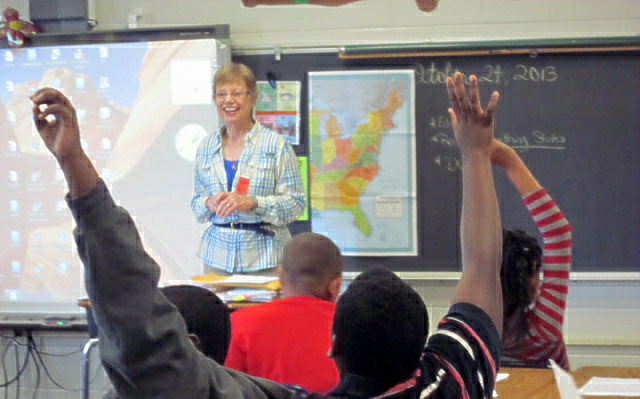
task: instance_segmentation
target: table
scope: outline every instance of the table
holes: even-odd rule
[[[498,372],[510,374],[508,378],[496,384],[496,390],[499,398],[510,399],[560,399],[560,395],[556,386],[552,369],[503,368]],[[582,387],[591,377],[626,378],[640,378],[640,367],[618,367],[596,366],[583,366],[571,372],[578,388]],[[631,397],[615,396],[585,396],[585,398],[602,399],[628,399]]]

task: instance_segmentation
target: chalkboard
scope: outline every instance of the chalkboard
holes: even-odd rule
[[[496,122],[496,137],[515,147],[527,165],[560,206],[574,229],[574,272],[639,272],[640,266],[640,130],[640,53],[632,52],[559,53],[530,55],[522,54],[431,57],[425,56],[385,58],[342,59],[335,54],[285,54],[278,60],[272,55],[236,55],[232,58],[251,67],[259,80],[264,80],[269,73],[278,80],[298,80],[303,82],[302,126],[301,143],[295,149],[301,156],[308,153],[306,112],[307,72],[317,71],[410,69],[415,71],[416,93],[416,128],[419,255],[404,257],[348,257],[346,270],[358,271],[371,264],[381,264],[398,271],[415,272],[460,271],[459,224],[461,200],[461,177],[459,157],[447,115],[448,100],[444,80],[456,70],[479,77],[483,104],[491,91],[498,90],[501,96]],[[496,171],[495,176],[504,228],[519,228],[537,235],[537,231],[517,192],[501,171]],[[293,232],[311,230],[309,222],[292,225]]]

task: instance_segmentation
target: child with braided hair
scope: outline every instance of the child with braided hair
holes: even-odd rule
[[[531,366],[546,364],[549,359],[553,359],[558,365],[568,370],[569,364],[566,347],[562,332],[568,289],[568,282],[571,263],[572,231],[569,223],[548,193],[540,185],[513,148],[499,141],[494,139],[491,157],[492,163],[502,168],[523,197],[523,201],[527,207],[543,238],[543,249],[540,248],[536,239],[521,230],[503,230],[503,250],[501,275],[503,298],[503,307],[504,327],[502,339],[503,345],[503,361]],[[542,282],[539,278],[542,270]]]

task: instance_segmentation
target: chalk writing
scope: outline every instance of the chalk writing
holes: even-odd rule
[[[565,150],[565,144],[568,142],[566,136],[558,133],[546,133],[540,130],[534,130],[528,135],[517,135],[506,133],[496,134],[496,138],[513,148],[519,152],[555,150]],[[440,154],[434,155],[434,164],[450,172],[455,172],[461,169],[461,162],[460,157]],[[446,147],[455,147],[456,143],[452,133],[438,132],[431,136],[430,140],[438,145]]]
[[[440,115],[436,117],[430,117],[429,122],[429,126],[433,128],[435,128],[448,129],[452,127],[450,120],[450,118],[451,117],[447,116]]]
[[[558,75],[554,66],[546,66],[537,68],[533,66],[526,66],[519,63],[516,67],[516,73],[513,77],[513,80],[521,80],[539,82],[553,82],[558,79]]]
[[[452,147],[456,146],[456,143],[454,138],[448,133],[446,133],[441,132],[435,134],[431,137],[431,141],[446,146]]]
[[[524,152],[535,149],[540,150],[564,150],[567,141],[565,136],[563,135],[552,133],[548,134],[538,130],[533,130],[530,137],[525,135],[518,136],[507,133],[496,135],[496,138],[507,144],[517,150]]]
[[[538,144],[551,144],[564,145],[566,142],[566,137],[561,135],[557,135],[553,133],[549,134],[545,134],[543,131],[535,130],[531,133],[534,137],[534,142]],[[557,149],[564,149],[564,146],[560,147]]]
[[[500,65],[485,65],[481,72],[477,76],[479,82],[483,82],[499,84],[501,83],[501,77],[504,73]]]
[[[454,69],[451,64],[452,63],[447,62],[443,70],[437,69],[435,62],[431,62],[430,66],[426,67],[421,64],[416,64],[416,78],[418,84],[445,84],[446,78],[454,74],[459,71],[457,68]],[[467,85],[469,82],[468,78],[465,74],[464,80]]]
[[[465,84],[469,84],[468,76],[471,74],[476,74],[479,82],[501,85],[508,85],[509,81],[547,82],[548,83],[554,82],[559,79],[559,75],[554,65],[538,66],[529,66],[521,64],[517,64],[514,71],[509,71],[499,64],[489,64],[485,65],[478,71],[473,71],[470,73],[465,73],[458,68],[454,66],[449,62],[445,63],[443,67],[437,67],[436,62],[432,62],[428,65],[416,64],[415,67],[416,81],[418,84],[439,85],[444,85],[447,77],[452,76],[457,72],[462,72]]]
[[[449,156],[439,156],[439,155],[434,158],[434,163],[439,166],[445,168],[447,171],[454,172],[462,170],[462,164],[460,159],[455,157]]]

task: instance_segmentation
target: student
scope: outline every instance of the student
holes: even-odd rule
[[[503,361],[528,365],[544,365],[550,358],[565,369],[569,370],[569,361],[562,332],[571,262],[572,231],[569,223],[546,190],[542,188],[513,148],[495,139],[491,156],[492,163],[502,168],[522,196],[525,203],[543,238],[544,254],[535,238],[520,230],[503,230],[503,251],[501,275],[504,304]],[[540,270],[544,273],[542,284],[540,282]]]
[[[494,387],[500,352],[500,332],[502,328],[502,296],[499,276],[501,229],[490,161],[494,111],[499,96],[494,91],[486,111],[481,108],[476,77],[472,76],[469,97],[459,72],[454,79],[447,78],[447,86],[452,107],[450,113],[463,164],[463,200],[461,230],[463,271],[449,311],[426,347],[422,347],[427,330],[427,312],[416,291],[386,271],[371,268],[354,281],[337,303],[331,352],[340,373],[340,383],[327,397],[365,398],[379,395],[410,376],[419,367],[420,373],[412,387],[394,394],[393,398],[489,397]],[[223,398],[228,399],[293,398],[302,395],[280,384],[221,366],[197,350],[190,342],[180,314],[161,293],[157,286],[161,268],[144,250],[133,219],[125,209],[117,205],[81,146],[77,117],[73,106],[63,94],[53,88],[43,88],[32,95],[35,126],[62,169],[69,187],[67,202],[76,221],[75,240],[85,268],[86,289],[97,321],[101,328],[100,355],[106,371],[121,398]],[[378,342],[375,336],[389,337],[379,346],[366,346],[354,351],[352,336],[367,337],[367,342]],[[361,287],[371,281],[378,294],[370,295]],[[395,349],[411,356],[396,356]],[[308,394],[317,398],[324,394]]]
[[[191,285],[177,285],[160,288],[160,290],[166,299],[175,306],[183,318],[188,336],[196,348],[208,357],[220,364],[224,363],[228,350],[231,337],[231,331],[230,310],[222,300],[214,293],[204,288]],[[113,388],[105,394],[102,399],[114,399],[118,397]]]
[[[231,311],[223,301],[214,293],[204,288],[191,285],[177,285],[160,288],[165,298],[175,306],[183,318],[189,337],[196,347],[207,356],[220,364],[224,364],[228,351],[231,338],[231,322],[230,317]]]
[[[308,232],[296,235],[285,245],[279,276],[284,298],[237,310],[232,315],[232,337],[228,355],[225,365],[255,376],[267,378],[281,383],[301,386],[311,391],[326,392],[335,386],[338,380],[338,372],[332,359],[326,357],[331,344],[331,327],[342,280],[343,259],[339,249],[331,239],[320,234]]]

